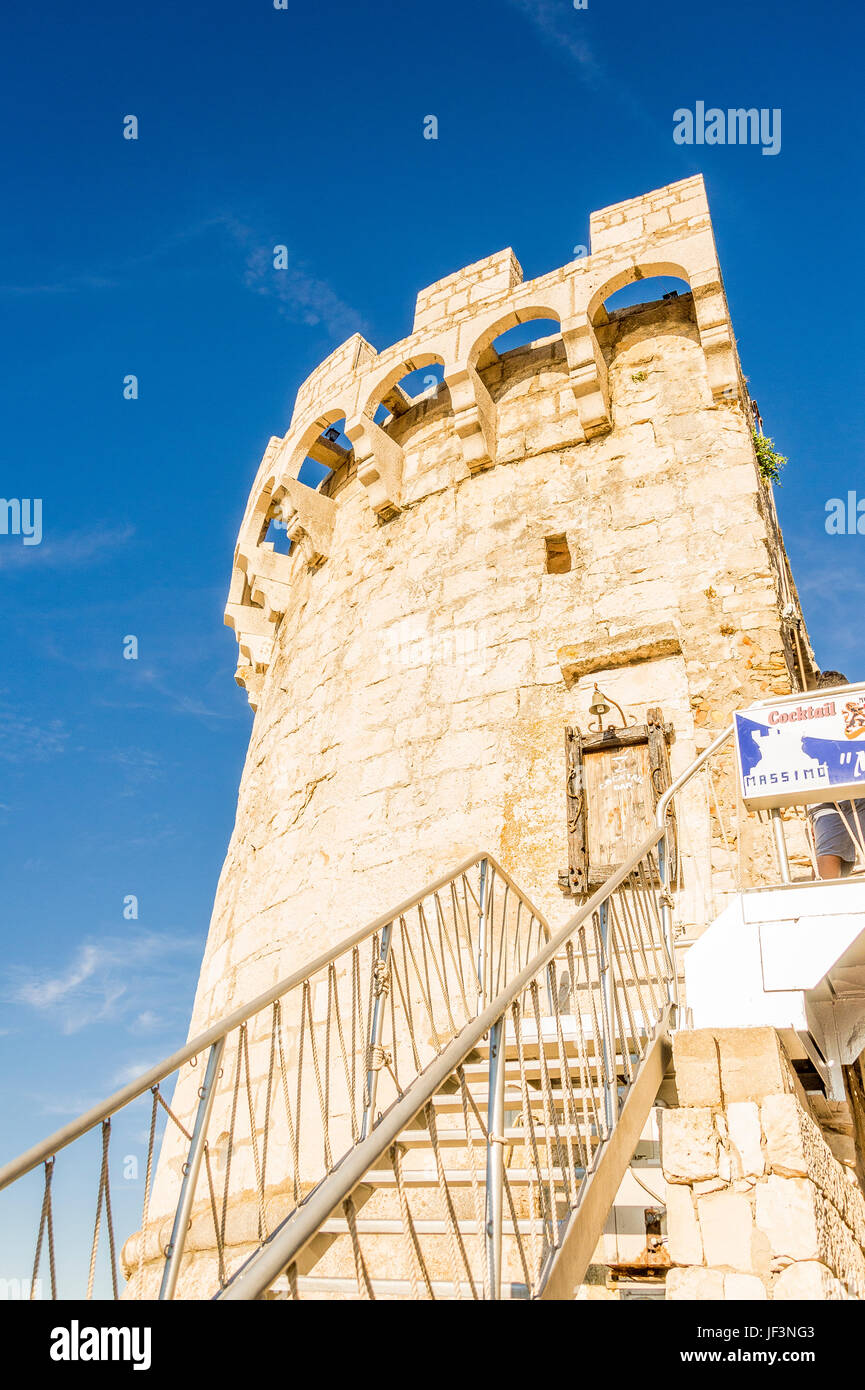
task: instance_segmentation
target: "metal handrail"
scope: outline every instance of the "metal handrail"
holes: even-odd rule
[[[387,972],[391,928],[431,897],[479,865],[481,874],[478,906],[478,998],[468,1020],[433,1061],[373,1124],[377,1072],[368,1073],[363,1124],[357,1142],[295,1210],[252,1258],[223,1294],[229,1298],[246,1297],[250,1270],[260,1270],[259,1257],[277,1248],[276,1240],[289,1238],[295,1253],[314,1235],[318,1224],[358,1185],[371,1160],[388,1150],[392,1124],[402,1128],[423,1108],[441,1083],[435,1078],[447,1075],[490,1029],[500,1051],[506,1011],[587,920],[597,913],[602,943],[606,940],[607,914],[613,895],[660,843],[656,866],[662,888],[655,909],[666,962],[656,978],[667,990],[668,1005],[662,1016],[653,1004],[654,1033],[673,1016],[678,1000],[671,923],[672,899],[664,885],[666,817],[671,800],[732,733],[726,729],[665,792],[658,804],[656,826],[629,857],[553,937],[543,916],[490,854],[479,852],[253,999],[225,1016],[131,1082],[0,1169],[0,1190],[6,1187],[118,1112],[209,1049],[207,1075],[199,1092],[199,1104],[166,1259],[160,1297],[173,1298],[192,1206],[221,1059],[227,1036],[301,986],[372,938],[383,970]],[[515,979],[504,985],[490,1002],[497,985],[486,969],[486,882],[496,876],[530,912],[543,945]],[[607,1138],[618,1114],[614,1076],[606,1076]],[[501,1220],[501,1176],[494,1161],[490,1186],[498,1189],[498,1203],[490,1212],[493,1229]],[[377,995],[368,1055],[374,1055],[379,1040],[380,1002]],[[491,1248],[490,1266],[500,1265],[501,1237]],[[605,1034],[603,1042],[605,1074],[608,1052],[616,1047]],[[490,1112],[491,1133],[502,1127]],[[502,1083],[498,1068],[496,1090]],[[491,1158],[502,1158],[497,1148]]]
[[[319,1227],[362,1181],[364,1176],[437,1092],[448,1076],[469,1054],[545,966],[552,962],[560,948],[610,897],[663,837],[663,828],[656,828],[647,835],[632,856],[605,882],[477,1017],[464,1027],[381,1118],[374,1131],[358,1143],[258,1251],[253,1254],[229,1285],[215,1297],[222,1301],[258,1298],[314,1237]]]
[[[361,1185],[365,1175],[388,1150],[486,1034],[491,1034],[491,1047],[501,1047],[503,1021],[509,1008],[541,971],[553,961],[562,947],[596,912],[603,911],[616,889],[620,887],[665,837],[667,812],[671,801],[733,733],[731,723],[664,793],[657,806],[656,825],[629,857],[553,936],[525,967],[473,1020],[466,1025],[381,1117],[374,1131],[364,1135],[335,1168],[249,1259],[226,1287],[215,1296],[217,1300],[238,1301],[259,1298],[314,1238],[322,1223]],[[674,1023],[677,999],[675,957],[670,929],[670,904],[662,907],[673,977],[671,998],[655,1025],[651,1042]],[[501,1198],[499,1193],[490,1240],[496,1242],[500,1259],[500,1242]],[[657,858],[663,887],[663,846]],[[498,1096],[492,1103],[501,1108]]]
[[[321,1224],[347,1199],[369,1171],[431,1100],[448,1076],[460,1065],[486,1034],[499,1027],[495,1042],[500,1042],[500,1025],[508,1009],[545,967],[552,962],[561,948],[594,914],[605,907],[614,892],[665,837],[666,810],[675,795],[729,737],[732,729],[724,731],[665,793],[658,805],[657,825],[625,861],[474,1020],[467,1024],[380,1120],[374,1132],[365,1136],[247,1263],[217,1298],[233,1301],[259,1297],[314,1237]],[[666,1026],[673,1007],[672,1002],[656,1026]],[[675,977],[675,959],[671,948],[670,955]]]
[[[727,741],[733,735],[734,727],[732,722],[706,749],[671,785],[660,797],[656,810],[656,824],[659,828],[663,828],[665,824],[667,811],[672,800],[700,769]]]
[[[493,856],[483,850],[473,855],[352,935],[327,952],[309,962],[246,1004],[239,1007],[119,1090],[0,1168],[0,1191],[24,1175],[142,1095],[193,1058],[222,1041],[236,1028],[354,948],[409,912],[424,900],[479,863],[486,861],[493,866],[496,874],[522,899],[533,914],[545,936],[549,939],[550,929],[545,919]]]

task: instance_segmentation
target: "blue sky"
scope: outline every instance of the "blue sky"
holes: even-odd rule
[[[741,355],[768,432],[790,460],[777,501],[819,661],[865,679],[858,617],[865,595],[861,537],[825,534],[826,500],[857,489],[863,498],[862,362],[854,280],[862,252],[862,12],[847,3],[638,4],[623,0],[476,0],[425,5],[322,1],[277,12],[270,1],[67,5],[49,3],[7,12],[0,47],[4,213],[0,234],[4,425],[0,495],[43,499],[43,544],[0,535],[4,637],[0,670],[0,839],[3,947],[0,1094],[5,1159],[71,1116],[183,1039],[217,878],[231,828],[251,714],[233,678],[236,641],[222,623],[232,550],[249,486],[269,435],[285,432],[297,385],[326,354],[357,328],[379,349],[406,335],[419,288],[509,244],[531,278],[570,260],[592,210],[703,171]],[[707,104],[782,109],[782,151],[673,144],[673,110]],[[291,272],[279,278],[266,269],[275,243],[289,247]],[[123,116],[138,116],[139,140],[122,139]],[[123,377],[139,376],[139,399],[123,400]],[[139,660],[123,660],[125,635],[138,637]],[[123,919],[125,895],[139,897],[138,920]],[[426,115],[438,116],[439,139],[422,138]]]

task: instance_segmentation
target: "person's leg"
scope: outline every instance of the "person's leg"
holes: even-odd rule
[[[840,856],[832,854],[817,854],[817,868],[820,879],[836,879],[842,876],[842,861]]]
[[[843,875],[842,864],[845,860],[852,863],[856,857],[856,849],[842,817],[838,812],[827,814],[821,814],[814,824],[815,846],[818,874],[822,880],[839,879]]]

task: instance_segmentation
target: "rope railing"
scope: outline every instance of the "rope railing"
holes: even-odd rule
[[[182,1049],[0,1170],[0,1189],[43,1166],[43,1194],[31,1288],[38,1287],[40,1262],[47,1247],[53,1296],[96,1296],[100,1249],[108,1253],[108,1297],[121,1293],[111,1186],[113,1121],[149,1091],[152,1097],[139,1233],[127,1251],[126,1272],[132,1297],[174,1296],[184,1253],[194,1261],[196,1252],[215,1267],[220,1287],[230,1279],[240,1253],[266,1241],[274,1227],[296,1208],[361,1138],[373,1132],[380,1117],[496,991],[530,960],[550,934],[545,920],[491,856],[480,853],[191,1041]],[[66,1148],[81,1146],[93,1130],[100,1130],[95,1222],[88,1264],[77,1283],[59,1291],[54,1250],[63,1233],[57,1210],[58,1174]],[[162,1089],[172,1081],[176,1085],[170,1105]],[[154,1163],[161,1143],[161,1165]]]
[[[655,829],[553,937],[541,915],[490,855],[479,854],[218,1023],[104,1102],[0,1170],[0,1189],[41,1168],[43,1181],[30,1296],[47,1259],[51,1296],[120,1294],[123,1274],[130,1297],[174,1297],[181,1271],[192,1296],[307,1298],[324,1289],[361,1297],[559,1297],[591,1255],[590,1193],[628,1158],[657,1091],[659,1059],[678,1005],[677,944],[687,945],[688,922],[706,924],[754,877],[771,878],[780,817],[747,816],[739,796],[728,726],[659,799]],[[94,1162],[95,1223],[79,1284],[58,1288],[58,1184],[63,1150],[100,1134]],[[140,1229],[118,1260],[111,1146],[117,1118],[149,1093],[151,1098]],[[794,807],[783,813],[788,824],[805,819],[796,868],[809,878],[815,867],[808,819]],[[320,1254],[343,1249],[339,1276]],[[859,818],[849,829],[861,856],[865,847]],[[394,1237],[382,1275],[380,1236]]]
[[[381,1116],[376,1132],[365,1134],[304,1204],[287,1218],[217,1296],[231,1301],[262,1297],[276,1288],[295,1299],[317,1283],[301,1271],[301,1258],[321,1233],[342,1234],[336,1213],[352,1202],[352,1220],[346,1223],[361,1298],[376,1295],[362,1246],[356,1191],[375,1191],[393,1170],[400,1213],[394,1218],[407,1261],[406,1282],[413,1294],[422,1286],[429,1296],[498,1298],[502,1291],[502,1255],[505,1230],[512,1246],[510,1292],[537,1298],[555,1283],[555,1269],[590,1184],[615,1140],[630,1097],[639,1093],[647,1115],[658,1086],[640,1087],[651,1055],[655,1064],[677,1006],[678,990],[671,908],[668,811],[673,800],[731,736],[726,728],[659,799],[656,827],[627,860],[455,1036]],[[411,1186],[423,1192],[423,1212],[433,1196],[440,1214],[434,1235],[446,1248],[429,1255],[421,1216],[412,1210]],[[406,1185],[405,1154],[421,1146],[433,1160]],[[448,1105],[457,1091],[461,1102],[445,1131],[438,1125],[437,1106]],[[486,1048],[488,1063],[481,1062],[476,1093],[466,1085],[474,1060]],[[444,1282],[433,1277],[443,1260],[450,1274]],[[452,1169],[442,1159],[443,1146],[455,1156]],[[556,978],[561,959],[567,963],[566,979]],[[483,1186],[476,1161],[484,1153]]]
[[[663,827],[657,828],[640,849],[429,1064],[308,1199],[247,1262],[219,1296],[231,1300],[260,1297],[273,1288],[293,1298],[316,1294],[317,1280],[304,1274],[299,1262],[310,1243],[322,1233],[343,1234],[350,1244],[360,1297],[376,1296],[375,1259],[366,1252],[361,1194],[390,1186],[396,1194],[390,1227],[400,1236],[402,1280],[419,1297],[499,1297],[502,1289],[502,1247],[507,1243],[506,1283],[528,1298],[541,1296],[570,1221],[611,1140],[648,1053],[666,1033],[672,1014],[676,972],[664,918]],[[340,1218],[347,1202],[353,1202],[351,1222]]]

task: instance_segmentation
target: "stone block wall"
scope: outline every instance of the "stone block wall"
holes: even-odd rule
[[[678,776],[741,704],[791,689],[792,671],[784,651],[782,547],[771,523],[769,491],[760,477],[702,181],[696,177],[594,215],[591,254],[527,283],[511,250],[497,253],[421,291],[413,334],[379,353],[358,334],[334,350],[301,387],[287,434],[266,448],[240,528],[226,618],[239,640],[238,676],[257,711],[238,798],[237,817],[218,888],[191,1024],[193,1036],[481,849],[495,855],[554,928],[574,911],[558,884],[567,859],[563,729],[586,723],[594,680],[639,723],[659,704],[675,730],[670,763]],[[703,888],[722,853],[701,790],[692,787],[679,805],[684,889],[677,907],[682,923],[701,929],[714,913]],[[686,278],[692,293],[608,314],[603,305],[620,286],[660,273]],[[172,1214],[185,1150],[179,1135],[168,1132],[158,1166],[150,1209],[155,1228]],[[316,491],[299,482],[305,458],[341,420],[349,443],[332,478]],[[493,345],[512,325],[538,319],[558,322],[560,332],[500,355]],[[445,374],[436,392],[409,401],[393,391],[402,376],[437,361]],[[184,1072],[173,1101],[178,1116],[191,1123],[199,1076]],[[266,536],[277,511],[290,531],[291,550],[281,553]],[[571,563],[565,571],[548,568],[547,542],[564,538]],[[228,1087],[214,1103],[213,1133],[228,1131]],[[248,1151],[231,1168],[238,1185],[255,1166]],[[267,1057],[255,1053],[252,1084],[266,1086]]]
[[[522,281],[522,270],[512,250],[507,248],[436,282],[418,294],[413,328],[415,332],[441,319],[495,294],[510,290]]]
[[[590,234],[593,253],[660,231],[679,224],[704,228],[710,225],[702,177],[697,175],[691,178],[641,196],[626,200],[591,214],[590,221]]]
[[[773,1029],[757,1028],[681,1032],[674,1037],[674,1061],[680,1106],[662,1112],[661,1162],[667,1185],[668,1252],[673,1265],[667,1277],[668,1300],[865,1300],[865,1198],[850,1169],[838,1161],[824,1138]]]

